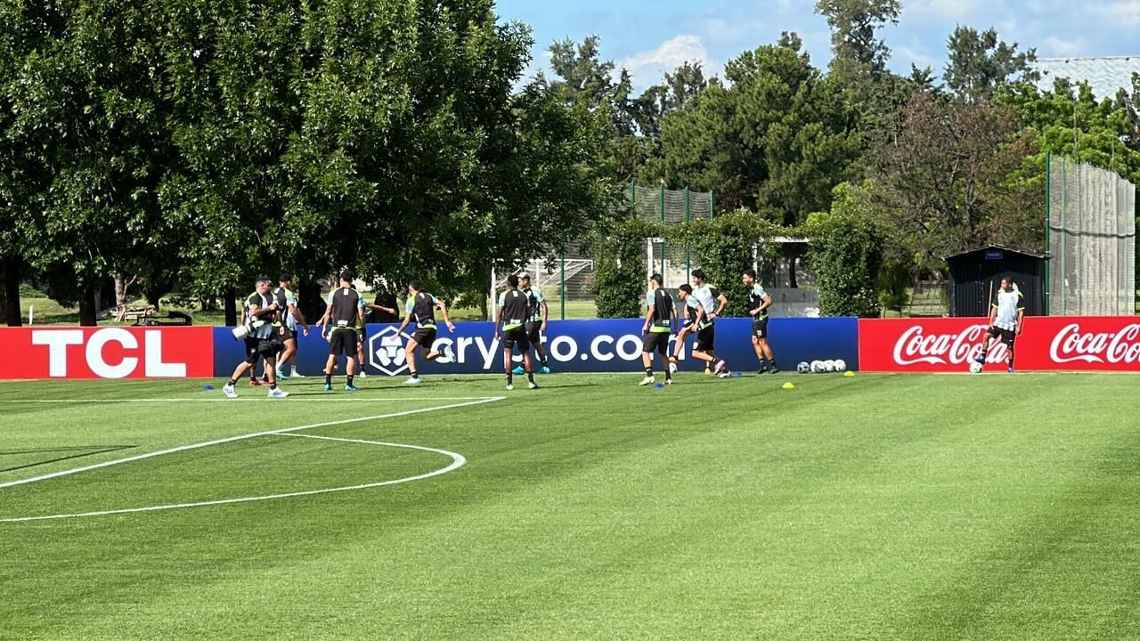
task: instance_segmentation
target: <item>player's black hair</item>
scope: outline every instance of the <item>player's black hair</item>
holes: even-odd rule
[[[684,291],[687,295],[692,293],[692,286],[687,283],[682,285],[678,288],[680,291]]]
[[[271,283],[270,277],[262,275],[264,276],[258,276],[258,277],[256,282],[259,284],[264,282],[265,283]]]
[[[419,281],[413,280],[409,282],[408,287],[413,290],[418,292],[422,291],[422,287]]]
[[[755,270],[753,269],[748,269],[743,272],[743,275],[749,276],[750,278],[755,279],[757,274]]]
[[[650,280],[656,283],[659,288],[663,285],[663,276],[659,273],[654,273],[650,276]]]
[[[353,279],[353,274],[350,270],[346,269],[341,271],[339,275],[340,280],[342,281],[351,283]]]
[[[518,275],[512,274],[507,277],[507,281],[508,285],[512,288],[517,288],[519,282]]]
[[[708,280],[705,273],[702,269],[697,269],[692,271],[691,276],[694,278],[699,279],[703,282]]]
[[[281,274],[279,280],[279,282],[291,282],[293,279],[291,274],[286,272]]]

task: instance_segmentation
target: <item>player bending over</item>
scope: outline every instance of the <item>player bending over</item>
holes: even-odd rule
[[[665,374],[665,385],[672,385],[672,379],[668,356],[668,345],[672,332],[672,322],[675,312],[674,300],[663,287],[663,276],[655,273],[649,279],[650,292],[646,300],[647,310],[643,327],[643,346],[642,359],[645,370],[645,377],[639,384],[643,386],[655,383],[653,367],[653,352],[657,351],[662,358]]]
[[[277,387],[275,375],[275,356],[279,348],[280,338],[275,332],[274,324],[278,313],[278,308],[270,291],[270,279],[262,277],[258,279],[255,292],[247,298],[245,308],[246,312],[245,359],[236,366],[230,378],[222,390],[226,397],[233,399],[238,397],[235,387],[236,383],[249,369],[255,366],[259,358],[264,358],[269,388],[268,398],[286,398],[288,394]]]
[[[715,326],[713,320],[708,317],[705,305],[698,299],[691,285],[685,284],[678,289],[678,296],[686,305],[690,333],[696,332],[697,338],[692,353],[693,357],[706,363],[706,370],[711,367],[713,372],[721,378],[729,376],[727,363],[723,360],[716,357],[715,350]],[[710,303],[713,298],[709,296]]]
[[[277,357],[276,374],[278,380],[288,379],[289,375],[285,368],[289,363],[293,364],[293,371],[292,375],[299,378],[303,377],[299,372],[296,365],[297,343],[296,333],[299,324],[304,336],[308,336],[309,330],[303,315],[298,307],[296,295],[291,291],[292,281],[292,276],[284,273],[279,280],[279,287],[272,291],[282,320],[280,329],[283,345],[283,352]]]
[[[548,306],[540,289],[532,288],[530,275],[526,271],[519,274],[520,291],[527,296],[529,313],[526,328],[529,342],[537,355],[541,364],[540,372],[544,374],[550,373],[547,356],[542,339],[542,329],[548,325]],[[522,374],[524,369],[520,366],[514,369],[514,374]]]
[[[1022,330],[1024,318],[1024,298],[1011,276],[1002,277],[1000,288],[995,299],[992,303],[989,320],[990,326],[976,361],[984,366],[986,358],[993,341],[999,340],[1007,346],[1007,372],[1014,373],[1014,348],[1016,336],[1019,336]]]
[[[773,302],[771,297],[758,282],[755,270],[749,269],[742,274],[742,282],[749,290],[749,298],[748,305],[749,313],[753,320],[752,335],[752,345],[759,362],[759,374],[769,373],[776,374],[779,370],[776,364],[774,354],[768,340],[768,311]]]
[[[449,332],[454,332],[454,326],[449,318],[445,302],[424,291],[421,285],[414,281],[408,285],[409,298],[406,304],[406,316],[399,328],[397,335],[402,334],[405,328],[414,321],[418,327],[406,345],[405,353],[411,376],[404,384],[415,385],[422,382],[418,375],[415,357],[416,349],[421,348],[427,351],[426,360],[433,362],[445,354],[432,348],[437,334],[434,310],[439,308]]]
[[[527,377],[529,390],[539,388],[534,380],[533,364],[530,356],[529,343],[525,325],[529,310],[527,296],[518,289],[519,279],[512,273],[507,280],[509,289],[499,296],[499,314],[495,330],[496,341],[502,336],[504,359],[504,365],[507,381],[506,390],[513,390],[513,376],[512,359],[514,345],[518,346],[523,357],[524,371]]]
[[[345,390],[351,392],[359,391],[354,385],[354,375],[359,344],[356,325],[360,312],[360,296],[352,286],[353,274],[345,269],[339,276],[340,286],[332,292],[324,315],[318,323],[322,328],[327,326],[331,328],[328,338],[330,350],[324,371],[325,375],[324,391],[328,392],[332,390],[332,377],[336,367],[339,355],[343,354],[346,358],[346,381]]]

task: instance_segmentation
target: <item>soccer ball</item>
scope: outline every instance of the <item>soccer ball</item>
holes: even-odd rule
[[[811,362],[810,369],[812,373],[821,373],[825,372],[824,361],[816,360]]]
[[[807,362],[800,362],[797,366],[797,372],[801,374],[806,374],[811,372],[811,365]]]
[[[970,373],[976,375],[981,373],[983,369],[984,365],[976,360],[971,360],[969,367]]]
[[[847,367],[845,361],[841,359],[834,360],[835,368],[835,372],[842,372],[846,371]]]
[[[824,368],[825,372],[830,373],[835,372],[836,368],[835,361],[829,359],[824,361]]]

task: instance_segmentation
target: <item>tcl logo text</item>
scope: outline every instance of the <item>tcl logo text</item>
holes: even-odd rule
[[[46,348],[48,359],[48,376],[55,378],[68,377],[76,368],[76,359],[81,359],[90,373],[99,378],[118,379],[137,374],[140,367],[142,376],[160,378],[179,378],[188,376],[186,362],[166,361],[163,354],[163,331],[156,329],[133,332],[120,328],[106,328],[87,333],[80,329],[70,330],[40,329],[32,331],[31,340],[33,346]],[[141,348],[138,337],[140,332],[143,338]]]

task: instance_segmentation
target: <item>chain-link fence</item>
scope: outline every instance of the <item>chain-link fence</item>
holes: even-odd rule
[[[1048,162],[1047,243],[1050,253],[1046,278],[1046,311],[1052,315],[1130,315],[1135,313],[1135,259],[1136,215],[1135,186],[1113,172],[1061,157],[1050,157]]]

